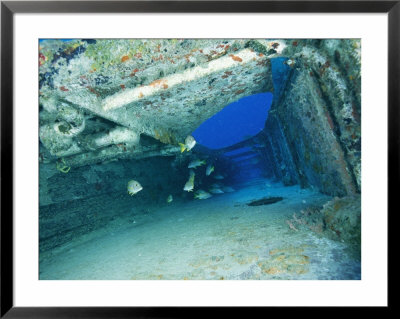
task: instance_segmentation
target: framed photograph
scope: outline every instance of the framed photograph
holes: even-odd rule
[[[399,1],[70,1],[1,1],[1,317],[79,317],[83,318],[182,317],[194,311],[223,313],[227,306],[249,311],[248,307],[376,306],[389,309],[388,282],[388,216],[398,184],[399,27],[400,9]]]

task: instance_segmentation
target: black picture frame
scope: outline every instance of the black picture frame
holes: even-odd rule
[[[124,13],[129,12],[144,13],[148,12],[177,13],[205,12],[209,13],[238,12],[254,13],[258,12],[279,13],[388,13],[388,129],[388,159],[388,218],[395,213],[395,200],[398,195],[399,177],[399,148],[400,140],[398,120],[399,122],[400,63],[400,0],[394,1],[1,1],[1,8],[1,311],[0,316],[7,318],[131,318],[139,317],[164,318],[191,317],[195,315],[209,314],[225,316],[227,308],[189,308],[169,307],[155,308],[131,307],[15,307],[13,301],[13,135],[13,16],[17,13]],[[249,316],[249,308],[234,309],[236,315]],[[305,314],[309,309],[293,307],[289,309],[299,315],[299,311]],[[382,308],[388,310],[391,304],[389,298],[387,307]],[[394,222],[387,224],[394,227]]]

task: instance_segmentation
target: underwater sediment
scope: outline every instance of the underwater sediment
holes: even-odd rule
[[[247,209],[282,207],[281,226],[293,236],[310,233],[347,246],[356,251],[360,250],[361,216],[360,200],[361,186],[361,45],[360,39],[254,39],[150,39],[136,40],[79,39],[70,41],[46,40],[39,43],[39,141],[40,251],[42,256],[64,248],[79,238],[89,240],[105,234],[101,229],[131,228],[156,223],[164,215],[156,213],[160,210],[189,209],[194,194],[182,190],[190,175],[187,164],[200,157],[215,165],[216,170],[208,175],[197,173],[208,165],[195,169],[194,192],[206,185],[214,191],[213,197],[198,201],[195,205],[216,205],[218,195],[234,202],[228,208],[234,210],[233,219],[248,201],[262,204]],[[231,103],[247,96],[271,91],[274,96],[264,129],[256,135],[234,145],[217,150],[211,150],[198,144],[191,150],[182,150],[181,144],[202,123]],[[290,243],[277,247],[275,242],[268,257],[257,251],[246,252],[246,245],[234,252],[215,253],[198,262],[214,267],[224,258],[225,268],[227,260],[249,266],[248,270],[240,269],[243,279],[261,279],[290,274],[307,276],[308,268],[316,260],[305,253],[306,246],[292,249]],[[267,194],[269,187],[259,189],[242,201],[234,196],[237,192],[223,191],[223,185],[235,191],[247,184],[234,178],[255,155],[263,160],[256,166],[262,171],[263,183],[283,185],[282,193]],[[294,206],[282,206],[289,200],[283,188],[298,187],[321,195],[320,199],[310,200],[287,191],[300,202]],[[215,274],[181,275],[190,279],[241,279],[239,275],[224,276],[223,272],[214,270]],[[127,195],[126,186],[131,179],[139,181],[143,189],[133,196]],[[224,154],[247,147],[249,152],[229,157]],[[225,239],[236,245],[238,240],[226,230]],[[161,271],[151,279],[177,278],[171,273],[159,278]],[[261,181],[249,178],[248,184],[253,186]],[[128,272],[130,277],[141,280],[140,275]],[[268,198],[283,198],[268,204]],[[251,237],[251,228],[248,223],[246,230]],[[188,264],[196,264],[195,260],[188,258]],[[252,239],[242,237],[243,244]],[[315,242],[311,240],[307,245],[314,247]],[[216,179],[218,171],[223,181]],[[338,279],[353,279],[348,275]]]

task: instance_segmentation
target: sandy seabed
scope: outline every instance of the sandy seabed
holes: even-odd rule
[[[234,192],[214,196],[208,199],[185,202],[174,201],[144,215],[135,215],[130,212],[123,212],[122,217],[101,229],[70,242],[49,252],[42,253],[40,257],[40,280],[61,280],[162,280],[166,279],[181,280],[201,279],[210,280],[266,280],[277,279],[320,280],[339,279],[344,280],[361,279],[361,264],[344,243],[331,240],[307,229],[291,230],[286,222],[294,213],[313,205],[322,205],[332,198],[309,189],[302,189],[298,186],[285,187],[281,184],[274,184],[266,180],[259,180],[249,185],[243,185]],[[259,206],[247,206],[246,202],[267,196],[282,196],[283,200],[274,204]]]

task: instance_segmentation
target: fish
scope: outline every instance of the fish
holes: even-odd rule
[[[260,144],[256,144],[252,146],[253,151],[254,150],[257,150],[262,149],[266,147],[266,144],[262,143],[258,143]]]
[[[134,195],[143,189],[143,188],[140,183],[134,180],[130,180],[128,183],[127,188],[127,192],[132,196]]]
[[[211,197],[213,196],[209,193],[203,190],[199,190],[195,192],[194,197],[194,198],[201,199],[206,199]]]
[[[173,200],[173,196],[170,194],[167,198],[167,203],[171,203]]]
[[[209,189],[209,192],[213,194],[222,194],[225,192],[223,191],[219,188],[215,187],[213,187]]]
[[[255,158],[251,159],[250,163],[253,164],[257,164],[261,161],[260,160],[259,158]]]
[[[213,175],[214,178],[218,180],[221,180],[225,178],[221,175],[219,174],[218,174],[217,175]]]
[[[209,164],[206,169],[206,175],[209,176],[214,170],[214,166],[210,164]]]
[[[195,168],[206,164],[206,161],[205,160],[201,160],[197,159],[192,161],[191,161],[188,166],[188,168]]]
[[[294,67],[292,66],[294,66],[296,62],[293,60],[289,59],[287,60],[282,63],[286,64],[292,68]]]
[[[222,190],[226,193],[233,192],[235,191],[232,187],[228,186],[224,186],[223,188],[222,186]]]
[[[180,150],[182,154],[185,150],[189,151],[195,146],[196,142],[196,141],[193,136],[189,135],[190,136],[187,136],[184,143],[179,143],[180,147]]]
[[[189,179],[184,186],[183,190],[186,191],[190,192],[193,191],[194,187],[194,180],[195,174],[192,170],[190,173]]]

